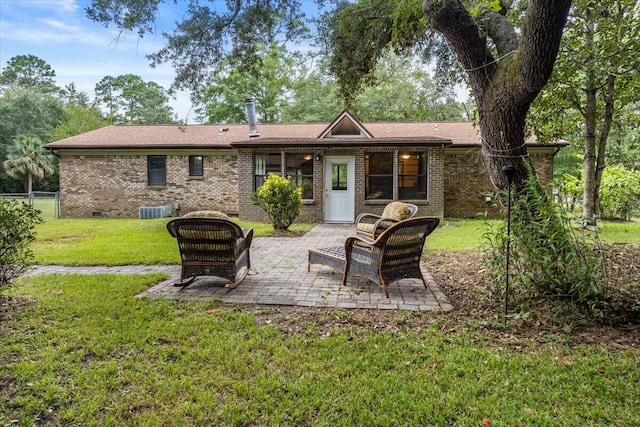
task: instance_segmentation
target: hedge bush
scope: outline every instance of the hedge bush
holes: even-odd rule
[[[39,212],[21,201],[13,199],[0,199],[0,252],[0,294],[4,291],[14,280],[25,272],[32,263],[33,259],[32,253],[28,247],[29,243],[35,240],[35,234],[33,230],[36,224],[42,221]]]
[[[266,179],[263,185],[251,196],[252,200],[260,205],[265,211],[273,223],[274,229],[279,230],[286,230],[300,214],[302,207],[302,189],[295,184],[290,178],[286,178],[271,173]]]

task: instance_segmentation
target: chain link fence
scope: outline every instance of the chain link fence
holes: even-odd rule
[[[59,192],[47,192],[35,191],[30,193],[0,193],[0,198],[8,198],[20,200],[40,211],[43,220],[59,218],[60,214]]]

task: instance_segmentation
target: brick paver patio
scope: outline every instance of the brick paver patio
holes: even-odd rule
[[[387,309],[420,311],[439,310],[448,311],[453,308],[423,265],[423,273],[429,286],[427,290],[418,279],[404,279],[389,285],[389,298],[387,298],[379,285],[357,277],[348,277],[347,286],[341,286],[341,274],[321,265],[311,265],[311,272],[307,271],[308,248],[341,245],[345,238],[352,233],[353,226],[341,224],[320,224],[300,238],[274,237],[256,237],[251,248],[252,269],[246,279],[235,289],[223,288],[223,281],[207,277],[199,278],[185,289],[172,286],[181,273],[178,265],[166,266],[75,267],[45,266],[38,267],[30,274],[49,273],[80,273],[84,274],[115,273],[127,274],[165,272],[171,275],[171,279],[157,284],[137,296],[142,298],[184,300],[217,300],[228,303],[239,304],[245,303],[319,307],[335,307],[353,309]]]

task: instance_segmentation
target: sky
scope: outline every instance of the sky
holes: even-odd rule
[[[179,21],[186,6],[186,0],[179,0],[176,6],[171,0],[160,6],[160,14],[156,23],[156,33],[146,35],[141,40],[134,32],[119,36],[119,30],[112,26],[108,27],[92,21],[86,17],[85,8],[91,5],[91,0],[0,0],[0,68],[5,68],[8,61],[14,56],[31,54],[44,60],[55,70],[57,86],[62,87],[73,82],[78,90],[85,92],[93,99],[95,86],[103,77],[130,74],[139,75],[143,80],[156,82],[168,90],[176,73],[168,63],[152,69],[145,56],[161,49],[165,43],[160,31],[171,32],[175,22]],[[196,123],[197,119],[187,92],[179,92],[170,103],[179,120],[188,123]],[[316,13],[315,4],[310,0],[302,0],[303,7],[311,14]],[[460,91],[460,101],[465,99],[469,91]],[[302,51],[309,47],[295,46]]]
[[[129,73],[139,75],[144,81],[153,81],[168,89],[172,82],[175,74],[171,66],[166,64],[151,69],[145,55],[156,52],[163,46],[164,41],[161,35],[149,35],[139,40],[136,34],[128,34],[115,42],[119,31],[114,27],[105,28],[102,24],[95,23],[86,17],[84,9],[92,3],[88,0],[0,0],[0,67],[5,68],[8,61],[14,56],[32,54],[44,60],[55,70],[57,86],[62,87],[73,82],[78,90],[86,92],[93,99],[95,86],[105,75],[116,76]],[[187,92],[181,92],[170,103],[179,119],[193,124],[196,119]],[[180,17],[183,5],[173,6],[172,2],[168,2],[170,7],[163,7],[157,26],[158,30],[169,30]]]

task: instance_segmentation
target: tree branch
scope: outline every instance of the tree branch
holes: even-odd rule
[[[519,54],[519,69],[525,97],[531,103],[546,84],[551,74],[559,50],[560,42],[572,0],[557,0],[553,1],[543,0],[529,0],[525,20],[523,26]]]
[[[448,40],[463,66],[467,70],[473,90],[478,96],[493,76],[497,66],[492,55],[487,48],[486,39],[481,34],[480,29],[470,14],[460,0],[423,0],[423,12],[433,28],[442,34]]]
[[[490,11],[485,13],[484,13],[479,17],[478,24],[482,30],[486,32],[493,41],[497,49],[499,56],[504,56],[518,49],[518,39],[514,28],[502,13]]]

